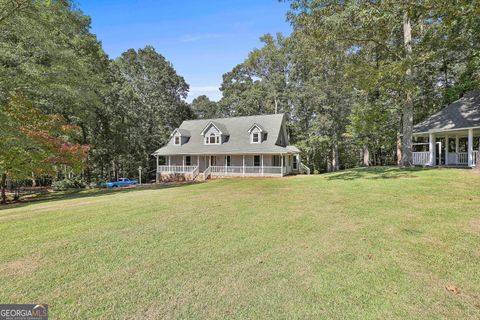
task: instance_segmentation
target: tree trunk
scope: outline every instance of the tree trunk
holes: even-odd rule
[[[0,196],[0,202],[1,204],[5,204],[6,202],[6,173],[2,173],[1,179],[0,182],[1,195]]]
[[[402,141],[400,132],[398,132],[397,135],[396,152],[397,161],[397,165],[401,166],[402,154]]]
[[[331,145],[331,147],[328,158],[327,165],[327,171],[330,172],[334,172],[339,170],[339,165],[338,148],[338,144],[339,143],[335,142]]]
[[[412,85],[411,54],[412,56],[411,33],[411,22],[410,17],[407,11],[405,11],[403,20],[404,45],[406,54],[405,58],[408,66],[405,79],[406,91],[405,102],[403,108],[403,128],[402,151],[401,166],[408,167],[412,166],[412,143],[413,121],[413,102],[411,90]]]
[[[333,165],[334,171],[338,171],[339,169],[339,157],[338,148],[338,144],[339,143],[335,142],[333,151],[334,153],[333,157],[334,161]]]
[[[370,160],[370,155],[369,150],[367,145],[363,145],[362,148],[361,152],[362,156],[362,161],[361,166],[368,167],[369,167],[371,163]]]
[[[32,171],[32,179],[31,177],[32,183],[32,187],[36,187],[37,183],[36,185],[36,179],[34,174]]]

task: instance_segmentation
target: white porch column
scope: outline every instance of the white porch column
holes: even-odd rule
[[[182,156],[182,169],[184,173],[185,171],[185,156]]]
[[[225,175],[227,172],[227,155],[225,155],[224,158],[224,165]]]
[[[171,156],[168,156],[168,166],[171,166]]]
[[[158,155],[154,156],[156,157],[156,183],[159,183],[159,159]]]
[[[281,164],[281,176],[283,176],[283,154],[280,154]]]
[[[197,155],[197,164],[198,170],[200,170],[199,161],[199,155]]]
[[[242,161],[243,159],[242,166],[242,170],[244,176],[245,174],[245,155],[242,155]]]
[[[459,144],[459,137],[458,134],[455,138],[455,164],[458,164],[458,160]]]
[[[468,166],[472,166],[474,165],[473,160],[473,129],[468,129]]]
[[[264,156],[262,153],[261,158],[261,165],[262,177],[264,174]]]
[[[432,166],[436,165],[435,164],[435,150],[436,144],[435,137],[433,133],[429,133],[429,155],[430,161],[429,165]]]
[[[448,163],[449,151],[449,137],[450,136],[446,135],[445,140],[445,165],[446,165],[450,164]]]

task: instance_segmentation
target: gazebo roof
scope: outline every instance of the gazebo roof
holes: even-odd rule
[[[480,127],[480,90],[476,90],[468,93],[458,100],[452,103],[423,121],[415,125],[413,129],[413,133],[420,133],[444,131],[463,129],[469,128]]]

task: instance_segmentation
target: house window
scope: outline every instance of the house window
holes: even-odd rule
[[[231,156],[229,155],[228,154],[225,158],[226,162],[226,166],[231,166]]]
[[[180,143],[180,136],[175,136],[174,139],[174,143],[175,145],[179,145]]]
[[[294,155],[293,158],[293,169],[296,170],[297,170],[297,156]]]
[[[273,166],[275,166],[279,167],[281,165],[280,162],[280,156],[278,155],[274,155],[273,158]]]
[[[259,167],[260,165],[260,155],[254,155],[254,165],[255,167]]]
[[[185,165],[190,166],[191,164],[191,156],[186,156],[185,159]]]
[[[216,142],[216,138],[215,134],[212,133],[210,136],[210,138],[209,143],[211,144],[215,144]]]
[[[253,133],[252,136],[252,143],[259,143],[260,141],[259,142],[260,138],[260,133]]]
[[[210,165],[212,166],[216,166],[216,156],[211,156],[210,159]]]
[[[213,133],[212,132],[209,136],[205,137],[205,144],[220,144],[220,135]]]

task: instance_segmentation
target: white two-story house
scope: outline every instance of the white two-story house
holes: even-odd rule
[[[175,177],[182,177],[186,179],[195,179],[198,175],[205,179],[210,177],[227,176],[249,177],[254,176],[283,176],[299,172],[300,164],[300,152],[296,147],[289,145],[289,138],[286,127],[286,118],[284,114],[275,114],[273,115],[266,115],[211,119],[191,120],[185,121],[171,133],[169,142],[153,154],[157,159],[157,180],[171,180]]]

